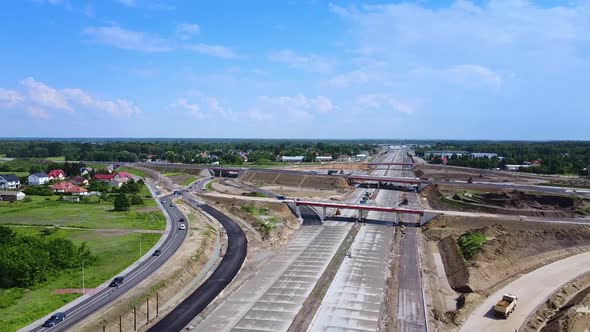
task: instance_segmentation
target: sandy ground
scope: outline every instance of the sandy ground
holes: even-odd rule
[[[133,306],[137,306],[137,320],[144,323],[137,325],[145,326],[147,314],[146,301],[149,296],[151,319],[155,317],[156,309],[155,292],[158,292],[160,318],[171,307],[198,286],[194,282],[211,255],[217,241],[217,223],[213,222],[195,210],[188,208],[182,204],[177,204],[188,216],[191,230],[187,238],[183,243],[176,254],[171,258],[159,269],[137,286],[119,298],[112,304],[90,316],[74,329],[74,331],[102,331],[102,327],[106,325],[106,331],[119,331],[119,316],[122,316],[123,331],[132,329],[133,323]],[[192,285],[191,289],[186,289],[188,285]]]
[[[542,266],[586,251],[590,249],[590,227],[582,225],[542,224],[494,219],[454,217],[443,216],[435,219],[423,228],[423,260],[433,308],[432,313],[435,325],[441,330],[454,330],[472,309],[480,296],[487,296],[521,274],[526,273]],[[467,263],[458,255],[458,251],[451,250],[458,236],[469,231],[476,231],[485,234],[488,239],[481,252]],[[462,308],[461,303],[464,299],[468,303]],[[467,297],[461,294],[457,290],[468,293]],[[444,262],[444,269],[441,268],[441,261]]]

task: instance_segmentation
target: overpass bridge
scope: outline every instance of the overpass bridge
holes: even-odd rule
[[[321,207],[322,214],[320,214],[321,222],[325,221],[327,214],[327,208],[340,209],[350,209],[359,211],[358,219],[362,220],[364,212],[374,211],[395,213],[400,214],[411,214],[420,216],[418,224],[422,225],[437,215],[418,209],[401,208],[393,207],[359,204],[355,204],[339,202],[308,201],[307,201],[295,200],[295,211],[298,217],[301,219],[301,213],[299,207],[301,206],[316,207]]]

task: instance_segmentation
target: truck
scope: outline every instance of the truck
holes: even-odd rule
[[[507,319],[511,313],[515,310],[517,302],[517,296],[509,293],[503,295],[502,299],[494,306],[494,312],[496,317]]]
[[[338,171],[336,170],[328,170],[327,174],[330,175],[334,175],[338,173]]]

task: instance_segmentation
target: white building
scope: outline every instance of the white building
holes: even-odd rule
[[[367,154],[357,154],[356,157],[357,160],[365,160],[367,158]]]
[[[497,153],[471,153],[471,157],[474,158],[487,158],[491,159],[495,157],[498,157]]]
[[[303,161],[305,157],[303,156],[282,156],[281,159],[282,162],[303,162]]]
[[[44,173],[35,173],[28,176],[28,183],[31,185],[42,185],[50,181],[50,178],[48,174]]]
[[[317,156],[315,159],[316,161],[321,162],[329,162],[333,160],[333,157],[331,156]]]
[[[13,174],[3,174],[5,175],[0,175],[0,189],[7,190],[18,189],[21,185],[19,177]]]
[[[22,192],[13,191],[10,191],[6,192],[0,192],[0,201],[18,201],[24,199],[26,195]]]

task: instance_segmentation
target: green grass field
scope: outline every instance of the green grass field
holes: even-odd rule
[[[143,254],[157,242],[162,234],[148,234],[132,233],[125,231],[114,233],[106,233],[102,231],[86,230],[60,229],[48,237],[66,237],[77,243],[86,242],[92,253],[97,256],[97,262],[90,266],[85,266],[85,288],[93,288],[115,276],[139,258],[139,242],[141,238]],[[46,282],[37,285],[29,289],[23,289],[19,288],[6,290],[0,290],[0,331],[14,331],[51,312],[81,295],[78,294],[54,294],[55,290],[67,288],[81,288],[81,269],[74,269],[61,272]],[[42,227],[12,227],[16,232],[31,235],[37,235]]]
[[[128,167],[123,166],[123,167],[118,168],[117,171],[122,171],[127,172],[134,175],[145,178],[146,177],[148,176],[146,172],[134,168]]]
[[[65,160],[65,156],[58,156],[54,157],[48,157],[44,159],[47,160],[55,162],[64,162]]]
[[[457,243],[459,247],[461,253],[465,259],[465,260],[469,260],[475,256],[481,249],[483,245],[488,241],[485,235],[477,232],[468,232],[463,234],[458,238]]]
[[[161,174],[165,175],[163,176],[167,176],[169,177],[174,176],[185,175],[185,173],[181,172],[166,172]]]
[[[141,208],[157,206],[156,202],[151,199],[144,199],[144,206],[132,206],[130,211],[120,212],[113,211],[113,202],[104,202],[92,204],[86,204],[79,202],[67,202],[57,201],[58,197],[50,196],[51,201],[46,201],[46,197],[38,196],[27,196],[32,198],[33,202],[0,202],[0,224],[11,225],[53,225],[94,229],[162,229],[165,219],[161,211],[153,211],[141,212]]]

